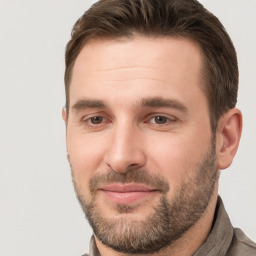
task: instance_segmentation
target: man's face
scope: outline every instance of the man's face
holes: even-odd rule
[[[202,60],[199,45],[188,40],[175,38],[150,38],[137,36],[133,39],[100,41],[94,41],[87,43],[78,56],[74,66],[70,90],[70,106],[67,124],[67,146],[74,184],[78,198],[87,216],[97,238],[107,245],[118,251],[131,252],[155,252],[183,235],[203,215],[216,188],[217,176],[214,136],[211,132],[207,99],[201,88],[202,84],[201,76]]]

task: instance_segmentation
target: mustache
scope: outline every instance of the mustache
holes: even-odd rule
[[[162,177],[158,175],[153,175],[148,172],[144,170],[131,169],[124,173],[117,172],[113,170],[110,170],[103,174],[100,174],[96,175],[90,179],[89,184],[89,188],[91,193],[93,194],[97,192],[97,190],[101,188],[102,186],[114,183],[120,183],[124,184],[128,183],[143,184],[151,187],[157,190],[161,193],[166,194],[169,190],[169,183]]]

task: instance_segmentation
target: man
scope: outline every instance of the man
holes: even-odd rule
[[[195,0],[102,0],[92,6],[76,23],[66,50],[66,70],[65,74],[66,106],[63,110],[63,118],[66,122],[68,159],[71,165],[73,181],[78,199],[94,232],[90,245],[90,255],[122,255],[126,254],[175,255],[256,255],[256,245],[239,229],[233,229],[218,193],[218,182],[220,170],[227,168],[232,162],[238,147],[242,128],[242,113],[235,107],[237,98],[238,76],[237,58],[233,44],[219,20]]]

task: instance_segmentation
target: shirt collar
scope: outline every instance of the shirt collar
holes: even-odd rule
[[[233,236],[233,228],[227,213],[224,207],[222,200],[219,195],[216,207],[214,220],[213,224],[212,229],[206,241],[205,242],[194,255],[195,256],[205,255],[210,256],[214,256],[218,255],[219,256],[226,255],[231,243]]]

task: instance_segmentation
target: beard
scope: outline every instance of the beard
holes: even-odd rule
[[[195,166],[190,168],[189,174],[183,181],[178,191],[175,191],[172,200],[168,199],[167,194],[169,190],[169,185],[167,181],[158,175],[153,175],[144,170],[131,169],[124,173],[121,173],[110,170],[105,174],[97,175],[91,178],[89,186],[90,194],[90,198],[86,198],[81,191],[79,181],[75,179],[74,171],[72,171],[73,182],[77,197],[88,221],[92,228],[95,236],[105,245],[119,252],[135,254],[151,254],[156,252],[171,245],[185,234],[204,214],[209,204],[214,193],[216,184],[218,183],[219,173],[216,164],[215,139],[213,139],[211,146],[200,162]],[[134,210],[137,206],[129,205],[116,204],[116,209],[118,212],[117,218],[108,218],[102,209],[97,203],[97,190],[102,184],[119,183],[132,183],[130,182],[149,185],[158,189],[160,193],[160,197],[157,204],[153,208],[153,212],[142,220],[131,218],[128,214]]]

